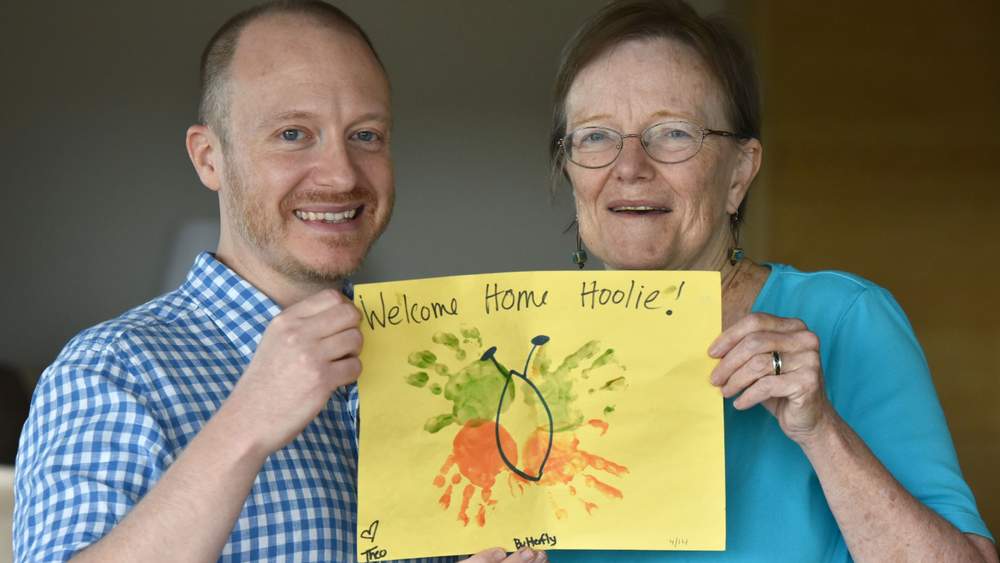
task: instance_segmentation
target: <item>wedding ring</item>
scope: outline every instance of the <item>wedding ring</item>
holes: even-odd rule
[[[780,353],[777,351],[772,351],[772,364],[774,375],[777,376],[781,374],[782,370],[782,359]]]

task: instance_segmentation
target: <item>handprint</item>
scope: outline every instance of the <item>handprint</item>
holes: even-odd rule
[[[591,341],[569,355],[553,370],[546,352],[547,336],[535,336],[521,372],[510,370],[497,360],[495,346],[482,353],[483,341],[476,329],[462,328],[459,333],[439,332],[430,339],[441,349],[416,351],[407,358],[410,365],[421,370],[405,376],[407,383],[415,387],[424,388],[452,403],[450,411],[429,418],[424,425],[425,432],[436,433],[453,424],[461,426],[452,442],[452,450],[433,479],[433,485],[442,490],[439,505],[448,511],[459,492],[458,520],[466,527],[473,519],[480,528],[486,524],[488,510],[498,504],[493,492],[497,481],[505,472],[512,493],[527,486],[564,487],[574,497],[581,483],[611,498],[622,498],[622,492],[591,474],[602,471],[619,477],[629,472],[626,467],[581,449],[575,430],[586,424],[599,428],[603,436],[609,427],[606,421],[596,418],[588,420],[576,404],[578,396],[573,387],[602,367],[611,366],[624,370],[611,349],[602,349],[598,342]],[[518,443],[499,422],[514,400],[516,383],[521,385],[525,404],[545,410],[547,423],[530,434],[519,457]],[[623,390],[627,386],[623,375],[616,373],[609,383],[588,389],[589,393]],[[455,371],[439,357],[451,354],[459,363],[469,358],[478,358]],[[581,498],[585,510],[590,513],[598,504]],[[556,505],[556,517],[565,518],[568,511]],[[478,504],[474,518],[468,513],[474,502]],[[615,410],[610,404],[604,410],[605,416]]]
[[[496,435],[500,436],[501,443],[507,452],[512,452],[515,461],[517,457],[517,445],[508,432],[491,421],[475,421],[469,420],[455,436],[452,453],[448,457],[434,481],[434,485],[440,488],[448,484],[439,501],[443,509],[449,509],[454,487],[461,484],[464,479],[468,481],[462,491],[462,499],[458,518],[465,525],[469,524],[468,508],[477,488],[480,492],[480,502],[476,517],[477,524],[481,527],[485,525],[485,511],[487,507],[495,505],[497,500],[492,499],[492,490],[498,476],[505,468],[496,445]],[[456,470],[449,479],[448,476],[452,469]]]
[[[617,499],[623,498],[621,490],[599,479],[592,474],[596,470],[618,477],[629,473],[628,468],[610,460],[579,448],[580,441],[575,432],[563,432],[555,435],[548,458],[547,469],[538,484],[542,486],[565,486],[572,497],[577,495],[578,475],[582,480],[584,485],[594,489],[608,498]],[[536,464],[542,459],[548,446],[548,437],[543,431],[536,431],[529,439],[523,449],[523,463],[529,466]],[[580,498],[588,514],[599,506],[594,502]],[[555,506],[556,517],[562,519],[569,515],[563,507]],[[599,420],[591,420],[590,425],[606,429],[606,424]],[[590,468],[591,473],[583,473]]]
[[[454,372],[430,350],[411,353],[408,359],[411,366],[425,370],[407,376],[407,382],[417,387],[424,387],[430,379],[429,372],[446,379],[443,389],[437,382],[430,385],[430,391],[436,395],[442,394],[452,405],[451,412],[433,416],[424,423],[424,430],[434,434],[453,423],[463,426],[454,437],[452,450],[433,482],[436,487],[445,489],[438,502],[445,509],[449,509],[457,486],[466,483],[461,489],[462,500],[459,509],[458,519],[466,526],[470,521],[468,510],[474,496],[479,490],[479,507],[475,519],[479,526],[485,525],[486,508],[496,504],[491,493],[497,477],[505,468],[497,448],[498,437],[507,452],[517,456],[517,444],[507,431],[492,422],[501,396],[514,400],[515,392],[513,387],[505,388],[504,375],[490,362],[477,360]],[[436,333],[431,341],[449,349],[459,361],[467,357],[467,352],[461,345],[483,346],[478,331],[474,329],[462,329],[460,338],[451,333]]]

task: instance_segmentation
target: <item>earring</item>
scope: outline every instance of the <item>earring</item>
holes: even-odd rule
[[[588,259],[587,253],[583,248],[582,240],[579,231],[579,225],[578,220],[574,219],[573,223],[570,226],[571,229],[574,225],[576,228],[576,249],[572,254],[572,262],[577,265],[579,269],[583,269],[585,266]]]
[[[731,215],[730,224],[734,240],[734,245],[730,250],[729,260],[731,265],[735,265],[745,257],[744,249],[740,245],[740,226],[741,220],[738,209],[737,212]]]

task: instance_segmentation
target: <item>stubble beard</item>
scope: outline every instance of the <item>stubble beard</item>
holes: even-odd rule
[[[333,266],[327,269],[318,269],[303,262],[282,246],[282,241],[288,236],[284,219],[297,207],[306,203],[331,203],[331,197],[318,192],[292,193],[280,204],[281,215],[273,221],[269,221],[265,206],[254,196],[261,192],[245,180],[248,176],[233,156],[227,155],[225,182],[228,189],[223,190],[223,197],[230,212],[230,218],[244,242],[270,269],[295,282],[321,286],[332,286],[353,275],[360,267],[364,257],[384,230],[388,222],[383,223],[367,241],[361,241],[365,234],[359,233],[344,237],[331,238],[327,243],[335,252],[338,248],[345,250],[360,243],[365,246],[359,260],[346,269],[337,269]],[[349,194],[356,202],[359,198],[371,206],[376,200],[368,189],[359,189]]]

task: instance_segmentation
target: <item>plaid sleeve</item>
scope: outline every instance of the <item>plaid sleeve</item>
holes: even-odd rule
[[[23,430],[17,460],[15,481],[14,552],[16,562],[65,561],[109,532],[155,483],[170,461],[162,430],[141,401],[140,382],[129,370],[130,361],[107,348],[68,348],[42,376],[33,398],[30,416]]]

